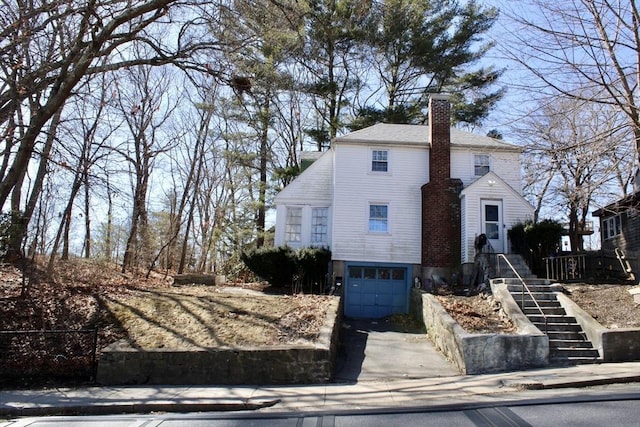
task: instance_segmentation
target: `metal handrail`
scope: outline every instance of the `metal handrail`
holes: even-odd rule
[[[530,290],[525,281],[520,275],[504,254],[497,254],[497,263],[499,264],[500,257],[502,258],[520,281],[522,285],[521,306],[523,311],[525,306],[524,301],[525,294],[525,290],[529,295],[543,318],[545,327],[544,333],[547,334],[548,330],[548,320],[546,314],[545,314]]]
[[[631,265],[627,259],[626,255],[623,250],[618,247],[615,247],[614,251],[623,271],[627,276],[629,280],[635,281],[635,275],[631,266]]]

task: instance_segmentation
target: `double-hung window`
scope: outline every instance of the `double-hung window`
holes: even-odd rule
[[[371,150],[372,155],[371,172],[388,172],[388,150]]]
[[[490,156],[487,154],[475,154],[474,157],[474,172],[475,176],[483,176],[490,171]]]
[[[326,244],[328,239],[328,208],[324,207],[318,208],[312,208],[311,229],[311,244]]]
[[[603,226],[602,232],[604,239],[610,239],[621,234],[622,230],[622,219],[620,215],[616,215],[612,217],[607,218],[602,221],[602,228]]]
[[[388,233],[388,205],[378,204],[369,204],[369,213],[368,228],[369,232],[382,233]]]
[[[302,207],[287,207],[286,215],[285,232],[285,238],[286,242],[292,242],[296,243],[301,242],[302,232]]]

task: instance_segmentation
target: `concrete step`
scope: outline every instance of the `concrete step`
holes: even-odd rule
[[[527,285],[545,284],[549,284],[550,286],[551,282],[547,279],[537,278],[532,278],[530,279],[525,281]],[[514,284],[521,285],[521,281],[519,279],[515,278],[497,278],[499,279],[494,279],[502,283],[504,283],[508,285],[510,284]]]
[[[525,298],[524,304],[523,308],[534,308],[538,307],[547,308],[558,308],[558,307],[562,308],[562,306],[557,299],[553,300],[548,300],[536,301],[537,305],[530,299]],[[516,302],[521,302],[521,295],[520,298],[516,299]]]
[[[591,342],[585,339],[553,339],[549,336],[549,347],[555,349],[564,349],[568,348],[581,349],[593,349]]]
[[[574,323],[555,323],[549,322],[545,324],[544,322],[532,322],[537,328],[544,332],[547,331],[570,332],[582,332],[582,328],[580,324]]]
[[[549,361],[551,366],[570,366],[582,364],[595,364],[603,362],[599,357],[580,357],[574,356],[570,357],[564,356],[550,356]]]
[[[548,306],[540,306],[540,308],[545,315],[565,315],[566,313],[564,308],[558,305]],[[523,313],[528,316],[531,315],[540,315],[540,310],[535,306],[528,306],[522,309]]]
[[[575,317],[571,316],[567,316],[566,314],[546,315],[544,316],[540,314],[532,314],[527,316],[532,323],[544,323],[544,322],[556,324],[576,324],[578,323]]]
[[[530,292],[552,292],[552,287],[547,284],[532,284],[526,283],[526,286]],[[522,293],[522,288],[523,288],[522,284],[508,284],[507,286],[508,290],[512,293]],[[526,293],[526,289],[523,291]]]
[[[569,358],[596,359],[600,357],[598,351],[592,348],[591,349],[563,348],[550,348],[550,357],[559,358]]]
[[[530,269],[526,264],[517,262],[516,263],[512,263],[512,265],[517,272],[522,275],[523,274],[527,274],[531,275],[531,271]],[[513,271],[508,265],[501,263],[498,269],[497,267],[496,270],[504,273],[507,272],[513,272]]]
[[[536,293],[534,292],[530,294],[526,293],[524,295],[520,293],[512,294],[513,299],[520,304],[524,300],[525,305],[529,305],[536,306],[533,302],[535,300],[540,306],[541,303],[551,301],[556,302],[557,298],[555,294],[541,293]]]
[[[503,270],[505,269],[494,272],[494,277],[499,278],[516,279],[519,277],[511,270]],[[520,277],[526,281],[537,278],[538,277],[529,272],[520,270],[517,270]]]
[[[582,330],[580,331],[553,330],[549,330],[547,333],[550,343],[553,342],[565,340],[572,341],[580,341],[584,342],[587,341],[586,336]]]

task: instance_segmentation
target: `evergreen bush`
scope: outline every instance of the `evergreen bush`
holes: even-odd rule
[[[264,247],[243,253],[241,259],[252,272],[262,279],[268,281],[273,287],[293,286],[295,282],[311,285],[315,283],[324,284],[332,252],[327,248],[305,248],[295,251],[286,245],[280,247]]]
[[[564,227],[560,222],[550,219],[546,219],[535,223],[532,221],[528,221],[514,225],[509,231],[508,234],[511,244],[512,250],[521,255],[528,263],[533,273],[539,276],[544,276],[546,273],[543,258],[551,256],[558,253],[560,245],[561,238],[564,233]]]

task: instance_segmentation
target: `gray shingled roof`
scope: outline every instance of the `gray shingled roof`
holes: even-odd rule
[[[334,143],[364,143],[369,144],[373,143],[390,144],[415,145],[426,145],[429,143],[428,139],[428,126],[424,125],[390,124],[381,123],[335,138]],[[520,151],[521,147],[492,138],[460,130],[455,128],[451,128],[451,145],[454,147],[474,147],[491,148]]]

